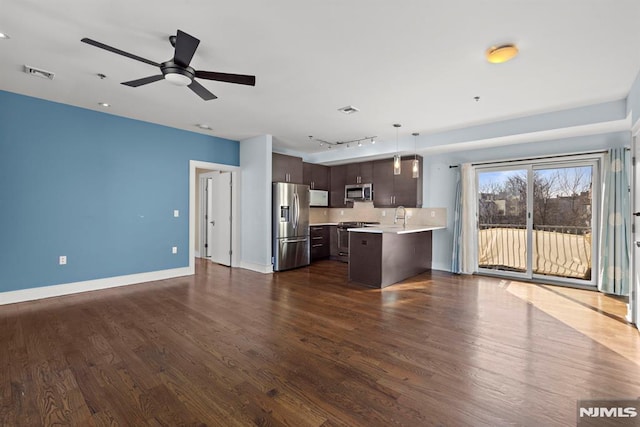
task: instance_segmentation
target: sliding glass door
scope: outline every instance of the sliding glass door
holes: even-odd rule
[[[478,271],[510,276],[516,278],[531,278],[593,286],[595,282],[592,272],[597,248],[594,230],[597,219],[597,167],[597,159],[557,162],[522,163],[506,168],[489,167],[477,169],[478,207]]]

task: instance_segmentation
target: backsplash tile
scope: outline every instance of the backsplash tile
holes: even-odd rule
[[[314,224],[323,223],[335,223],[345,221],[360,221],[379,222],[382,224],[393,224],[395,212],[395,208],[373,208],[373,202],[355,202],[353,208],[310,208],[310,223]],[[406,208],[407,216],[407,224],[412,225],[446,226],[447,222],[447,212],[446,208]]]

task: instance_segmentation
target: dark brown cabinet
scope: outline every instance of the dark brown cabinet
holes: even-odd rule
[[[303,183],[303,163],[302,158],[298,157],[285,155],[277,153],[272,153],[272,182],[287,182],[301,184]]]
[[[412,178],[412,164],[414,157],[402,157],[401,170],[401,175],[393,175],[393,159],[388,159],[375,161],[373,165],[373,184],[374,198],[373,196],[374,207],[381,207],[379,208],[400,206],[422,208],[422,166],[423,162],[422,158],[418,156],[420,163],[420,178]]]
[[[373,162],[360,162],[346,165],[346,184],[359,184],[372,183],[373,179]]]
[[[317,190],[325,190],[329,191],[330,188],[329,183],[329,167],[322,165],[303,162],[303,184],[309,185],[310,189]]]
[[[339,165],[330,167],[330,207],[335,208],[353,207],[353,203],[344,201],[347,172],[348,165]]]
[[[311,244],[310,253],[312,261],[320,259],[327,258],[330,256],[330,247],[331,243],[330,234],[330,226],[311,226],[310,229]]]

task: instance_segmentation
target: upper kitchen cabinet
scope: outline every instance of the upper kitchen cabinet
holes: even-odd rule
[[[423,176],[422,169],[423,161],[422,157],[418,156],[420,163],[420,178],[412,178],[412,162],[415,157],[411,156],[402,158],[401,169],[401,175],[393,175],[393,159],[387,159],[374,162],[373,169],[373,185],[374,198],[373,196],[374,207],[394,207],[399,206],[420,208],[422,205],[422,184]]]
[[[304,162],[303,165],[303,184],[309,185],[310,189],[319,190],[325,190],[329,191],[330,187],[329,182],[329,167],[322,165]]]
[[[303,163],[302,158],[298,157],[285,155],[277,153],[272,153],[272,182],[287,182],[301,184],[303,183]]]
[[[345,203],[345,186],[347,183],[346,179],[347,175],[347,169],[348,165],[339,165],[330,167],[330,207],[335,208],[354,207],[352,202]]]
[[[346,172],[346,184],[359,184],[372,183],[373,179],[373,162],[360,162],[358,163],[352,163],[347,165]]]

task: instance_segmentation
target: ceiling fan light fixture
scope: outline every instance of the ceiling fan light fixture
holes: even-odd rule
[[[8,34],[0,32],[0,39],[10,39],[10,36]]]
[[[187,86],[191,84],[192,80],[191,78],[186,75],[172,72],[164,74],[165,81],[166,80],[172,84],[178,86]]]
[[[486,58],[488,62],[497,64],[506,62],[514,58],[518,54],[519,50],[515,44],[504,44],[506,45],[494,46],[490,47],[486,52]]]

